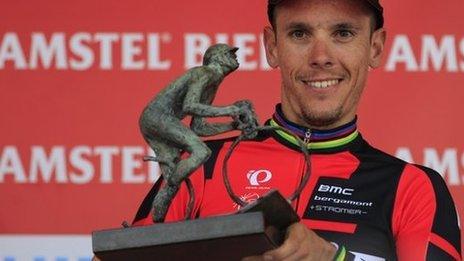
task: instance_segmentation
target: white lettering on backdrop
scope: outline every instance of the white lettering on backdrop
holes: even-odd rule
[[[141,146],[124,146],[120,147],[112,146],[93,146],[81,145],[72,147],[58,146],[47,147],[41,146],[31,146],[28,151],[21,151],[15,146],[8,146],[0,147],[0,183],[14,183],[21,184],[28,183],[79,184],[98,183],[102,184],[115,183],[131,184],[152,183],[158,178],[159,172],[158,164],[153,162],[144,162],[142,158],[146,155],[153,155],[152,150]]]

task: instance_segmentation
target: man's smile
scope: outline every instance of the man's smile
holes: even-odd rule
[[[308,85],[315,88],[321,88],[319,89],[330,87],[339,84],[341,81],[341,79],[327,79],[323,80],[302,80],[302,82],[306,85]]]

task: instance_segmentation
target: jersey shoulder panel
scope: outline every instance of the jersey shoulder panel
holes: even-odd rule
[[[392,229],[396,242],[398,257],[405,259],[417,259],[437,260],[436,258],[445,255],[450,256],[449,260],[460,259],[460,234],[455,207],[450,194],[442,177],[436,172],[431,169],[417,165],[408,164],[405,168],[401,176],[398,186],[395,199],[394,209],[392,217]],[[435,246],[430,247],[431,243]]]
[[[355,155],[359,156],[358,155],[363,157],[364,161],[369,162],[380,164],[384,164],[400,166],[404,167],[407,163],[407,162],[383,151],[371,145],[365,140],[361,138],[358,146],[353,146],[350,151]]]
[[[447,186],[442,176],[434,170],[420,165],[414,165],[424,172],[430,180],[434,191],[436,202],[436,211],[434,215],[431,238],[430,243],[438,247],[438,250],[445,250],[445,252],[454,257],[457,255],[461,256],[461,243],[459,219],[455,205],[455,204]]]

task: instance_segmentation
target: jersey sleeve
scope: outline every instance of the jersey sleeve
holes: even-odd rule
[[[395,199],[392,217],[392,231],[395,239],[398,258],[400,260],[461,260],[460,237],[460,230],[458,222],[458,217],[454,203],[443,179],[438,173],[430,169],[420,166],[406,165],[399,182]]]

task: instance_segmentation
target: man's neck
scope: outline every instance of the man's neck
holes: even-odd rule
[[[321,121],[310,122],[303,119],[299,120],[298,118],[296,119],[291,119],[293,118],[286,116],[289,114],[285,113],[284,108],[283,109],[280,103],[276,107],[276,113],[278,113],[281,117],[283,119],[287,122],[288,122],[303,129],[317,130],[324,131],[329,131],[333,129],[336,129],[352,122],[356,119],[356,115],[350,116],[351,117],[346,117],[346,119],[340,119],[336,121],[327,121],[325,122],[321,120]]]
[[[303,141],[308,144],[308,147],[314,149],[322,149],[333,148],[346,145],[357,138],[358,136],[356,121],[356,116],[352,121],[332,129],[309,128],[298,124],[286,119],[279,105],[277,105],[275,113],[269,123],[272,126],[280,126],[287,130],[287,131],[276,131],[277,135],[288,142],[298,145],[298,143],[293,135],[297,136]],[[289,136],[288,131],[294,134]]]

